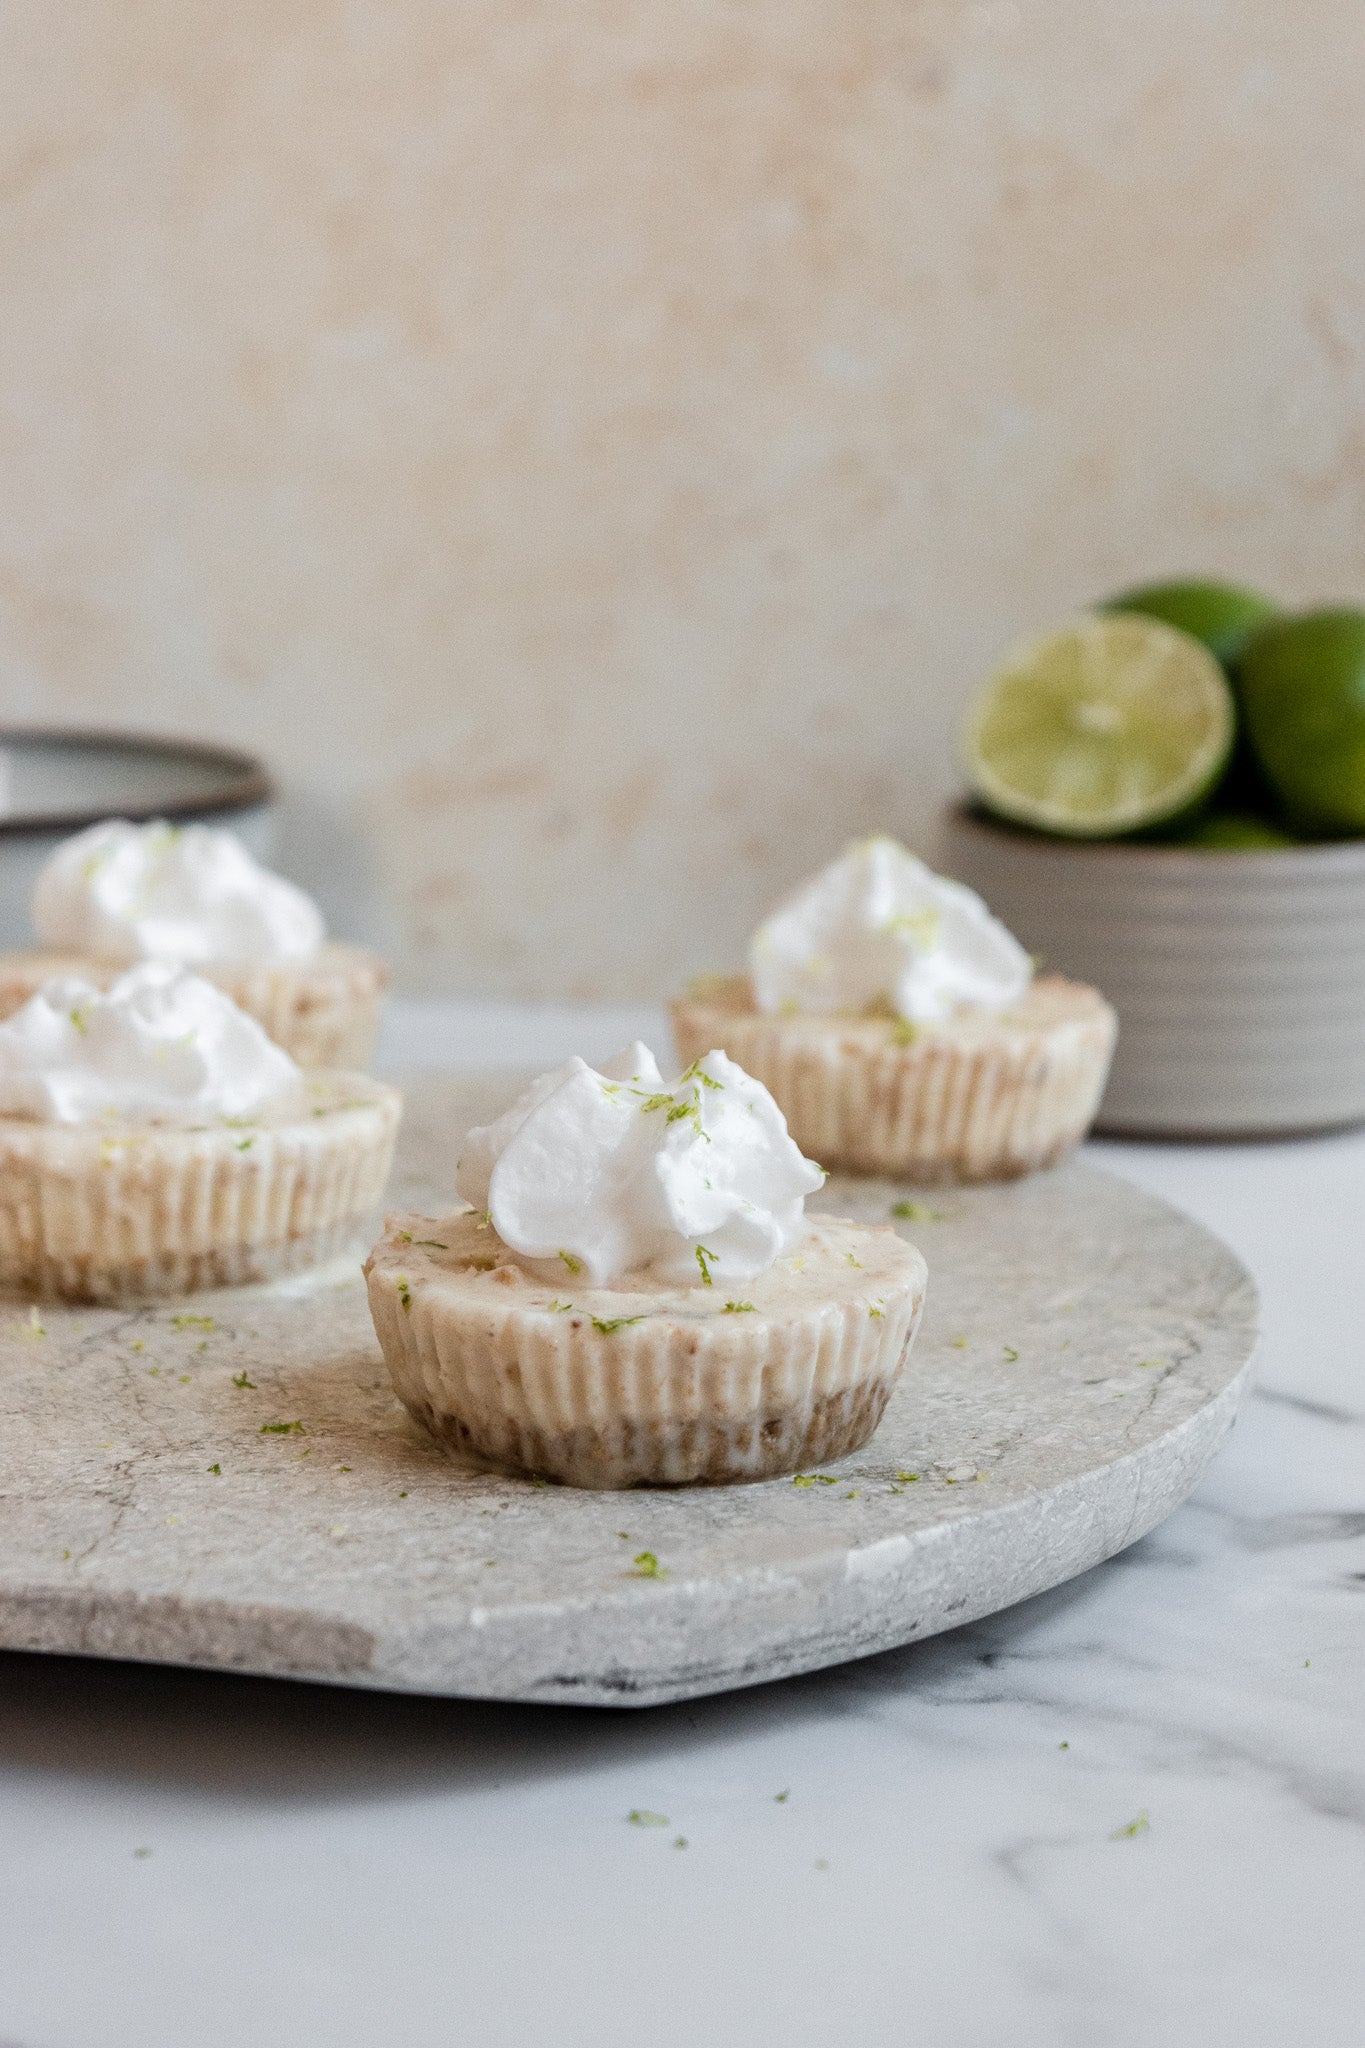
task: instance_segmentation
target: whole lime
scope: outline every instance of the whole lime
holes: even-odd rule
[[[1264,626],[1246,646],[1238,663],[1239,692],[1248,735],[1258,762],[1291,821],[1312,830],[1345,835],[1365,835],[1365,611],[1342,607],[1279,618]]]
[[[1161,620],[1200,640],[1227,669],[1234,665],[1252,634],[1279,614],[1279,607],[1265,595],[1242,586],[1211,580],[1179,579],[1137,587],[1105,600],[1101,610],[1135,612]]]

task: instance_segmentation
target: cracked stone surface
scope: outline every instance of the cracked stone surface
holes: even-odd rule
[[[904,1378],[872,1443],[814,1478],[721,1489],[596,1495],[500,1477],[456,1465],[411,1422],[392,1395],[368,1315],[358,1260],[280,1287],[224,1292],[132,1312],[0,1304],[0,1645],[236,1669],[375,1687],[508,1699],[639,1705],[715,1692],[868,1654],[990,1613],[1085,1570],[1145,1534],[1186,1497],[1231,1424],[1246,1381],[1256,1322],[1253,1285],[1231,1252],[1199,1226],[1118,1178],[1075,1163],[1010,1187],[919,1193],[883,1180],[832,1179],[812,1207],[879,1223],[906,1200],[914,1211],[896,1224],[924,1250],[930,1274],[926,1317]],[[513,1084],[497,1080],[425,1081],[410,1087],[391,1204],[448,1206],[461,1130],[506,1105]],[[662,1576],[642,1577],[633,1561],[650,1552]]]

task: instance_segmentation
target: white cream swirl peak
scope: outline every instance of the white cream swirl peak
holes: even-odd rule
[[[396,1092],[350,1073],[308,1075],[218,988],[181,968],[150,961],[124,973],[108,990],[69,976],[48,981],[0,1030],[0,1288],[44,1297],[122,1300],[275,1277],[338,1251],[382,1197],[401,1106]]]
[[[754,935],[749,977],[709,976],[671,1006],[677,1047],[684,1060],[718,1046],[770,1089],[799,1144],[833,1168],[898,1175],[926,1183],[1006,1179],[1058,1162],[1093,1120],[1113,1052],[1117,1024],[1109,1006],[1094,989],[1035,972],[1026,952],[974,892],[929,870],[894,841],[881,836],[856,845],[783,903]]]
[[[804,1197],[824,1184],[824,1171],[801,1155],[769,1093],[720,1052],[697,1059],[676,1081],[665,1083],[653,1054],[638,1041],[598,1072],[576,1058],[538,1079],[498,1122],[469,1132],[456,1175],[457,1193],[489,1216],[501,1239],[536,1269],[562,1279],[566,1253],[594,1285],[611,1286],[627,1272],[647,1267],[657,1279],[676,1285],[752,1280],[793,1244],[801,1231]]]
[[[48,981],[21,1011],[0,1026],[0,1113],[71,1125],[119,1116],[154,1123],[195,1123],[206,1117],[249,1118],[268,1108],[303,1105],[303,1076],[297,1064],[218,988],[189,972],[158,961],[132,968],[105,990],[74,976]]]
[[[125,966],[149,959],[192,967],[223,989],[302,1065],[309,1067],[363,1067],[372,1055],[386,975],[382,961],[362,949],[328,941],[321,912],[304,891],[260,865],[237,836],[227,829],[108,819],[61,843],[45,863],[35,886],[32,913],[39,949],[0,957],[0,1017],[10,1015],[56,974],[81,974],[104,987]]]
[[[577,1059],[537,1080],[500,1120],[468,1134],[456,1182],[474,1206],[442,1216],[392,1216],[366,1267],[374,1323],[400,1399],[448,1447],[488,1463],[594,1488],[767,1478],[856,1449],[875,1429],[912,1341],[924,1297],[924,1259],[892,1231],[804,1217],[804,1198],[824,1183],[824,1170],[802,1157],[769,1093],[722,1053],[704,1055],[668,1084],[649,1051],[638,1043],[598,1072]]]
[[[141,825],[110,818],[60,844],[39,873],[33,900],[33,923],[40,943],[49,949],[116,961],[163,958],[198,967],[209,963],[274,965],[314,959],[326,938],[323,916],[305,892],[261,866],[234,832],[199,824],[175,827],[163,822]]]
[[[914,1022],[942,1022],[963,1006],[998,1013],[1023,999],[1034,974],[1029,954],[970,888],[938,875],[891,838],[879,836],[857,843],[794,893],[757,929],[749,951],[755,1002],[761,1011],[783,1013],[862,1013],[876,1011]]]

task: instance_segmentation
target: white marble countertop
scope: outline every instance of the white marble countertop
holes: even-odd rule
[[[1205,1484],[1162,1529],[1119,1559],[1014,1611],[899,1653],[736,1696],[639,1713],[476,1706],[19,1655],[0,1656],[0,2048],[522,2048],[805,2048],[805,2043],[966,2048],[1357,2048],[1365,2024],[1365,1133],[1306,1142],[1219,1148],[1095,1144],[1092,1156],[1183,1206],[1228,1239],[1257,1276],[1265,1307],[1259,1390]],[[399,1004],[385,1044],[389,1066],[472,1068],[606,1054],[630,1033],[662,1030],[653,1014]],[[629,1824],[632,1809],[668,1816],[667,1828]]]

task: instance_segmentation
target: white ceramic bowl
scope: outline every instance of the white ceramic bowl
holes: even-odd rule
[[[161,817],[178,822],[209,819],[235,829],[260,859],[272,857],[275,818],[271,777],[254,757],[224,748],[127,734],[0,728],[0,949],[21,949],[33,944],[30,907],[34,881],[45,858],[64,837],[112,815],[141,821]]]
[[[975,889],[1046,966],[1098,986],[1115,1006],[1121,1023],[1117,1051],[1097,1125],[1102,1131],[1178,1136],[1249,1136],[1313,1130],[1365,1119],[1365,841],[1250,852],[1201,851],[1142,844],[1082,844],[1024,834],[956,809],[945,821],[942,866]]]

